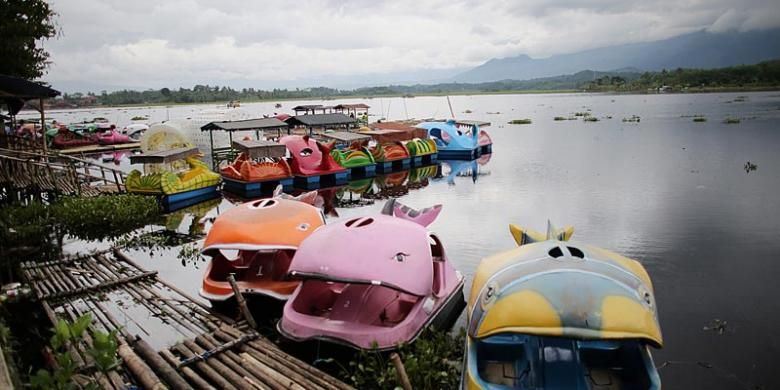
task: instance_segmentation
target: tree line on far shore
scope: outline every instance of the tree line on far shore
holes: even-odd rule
[[[377,96],[408,96],[429,94],[466,93],[492,93],[516,91],[545,91],[568,90],[601,91],[641,91],[663,89],[680,90],[730,88],[767,88],[780,87],[780,59],[757,64],[715,69],[689,69],[663,70],[659,72],[640,72],[624,71],[610,72],[582,71],[575,74],[529,80],[508,80],[480,83],[444,83],[429,85],[395,85],[349,89],[338,89],[325,87],[263,90],[251,88],[235,89],[225,86],[197,85],[191,88],[149,90],[141,91],[126,90],[86,94],[76,93],[63,95],[64,103],[75,106],[96,105],[203,103],[237,100],[242,101],[270,101],[286,99],[333,98],[352,96],[368,97]]]

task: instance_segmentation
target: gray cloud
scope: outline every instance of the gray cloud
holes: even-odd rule
[[[193,83],[221,83],[225,80],[281,80],[310,79],[328,75],[343,76],[373,73],[410,72],[422,69],[448,69],[475,66],[491,58],[524,54],[540,57],[611,45],[660,39],[706,28],[713,32],[780,27],[780,4],[775,0],[649,0],[529,0],[521,2],[506,0],[487,1],[467,0],[400,0],[389,2],[362,0],[239,1],[177,0],[52,0],[63,34],[59,39],[44,42],[54,61],[47,78],[50,82],[87,80],[107,84],[149,86],[188,86]]]

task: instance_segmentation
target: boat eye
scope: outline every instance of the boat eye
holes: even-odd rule
[[[406,256],[408,256],[410,255],[402,252],[398,252],[393,258],[397,261],[399,262],[403,262],[405,260]]]
[[[308,223],[302,223],[298,226],[298,230],[305,231],[310,227],[310,224]]]

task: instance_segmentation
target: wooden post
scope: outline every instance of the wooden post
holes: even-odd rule
[[[212,160],[212,169],[217,170],[215,154],[214,149],[213,130],[209,130],[210,144]]]
[[[390,357],[396,369],[397,377],[402,386],[404,390],[412,390],[412,387],[406,372],[403,364],[398,354],[394,352]]]
[[[39,100],[39,107],[41,118],[42,137],[43,147],[43,152],[45,156],[46,154],[45,161],[48,161],[47,144],[47,139],[45,124],[45,119],[44,108],[43,104],[44,100],[45,99],[41,98]]]
[[[227,278],[232,288],[238,305],[244,317],[253,329],[257,329],[257,325],[254,319],[238,286],[234,277],[235,273],[230,273]]]

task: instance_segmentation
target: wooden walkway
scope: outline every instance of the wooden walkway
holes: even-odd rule
[[[125,188],[124,184],[125,176],[122,171],[96,162],[76,157],[52,153],[44,154],[39,151],[30,151],[7,149],[0,149],[0,183],[16,189],[36,188],[41,191],[54,192],[68,195],[95,196],[103,193],[124,192]]]
[[[114,250],[42,263],[26,262],[21,271],[52,322],[62,319],[71,321],[88,312],[94,318],[93,328],[106,332],[118,330],[118,351],[122,364],[105,375],[97,370],[89,353],[92,341],[89,337],[70,348],[70,354],[78,366],[79,381],[98,383],[103,389],[125,389],[131,383],[147,389],[171,388],[176,389],[351,389],[348,385],[289,355],[243,323],[238,323],[212,312],[209,307],[190,297],[186,293],[158,278],[156,272],[144,270],[122,252]]]

